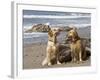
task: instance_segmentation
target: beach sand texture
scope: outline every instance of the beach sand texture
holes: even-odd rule
[[[91,62],[90,63],[90,59],[86,60],[84,63],[76,64],[78,63],[73,63],[69,62],[58,65],[59,64],[55,64],[51,66],[42,66],[41,64],[44,59],[46,55],[46,48],[47,44],[42,44],[44,43],[40,44],[30,44],[23,46],[23,69],[32,69],[47,68],[57,68],[61,67],[59,68],[64,67],[78,67],[82,66],[82,67],[86,66],[90,66]]]

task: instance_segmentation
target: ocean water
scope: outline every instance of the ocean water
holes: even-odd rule
[[[33,33],[24,33],[24,44],[38,43],[47,43],[48,39],[48,33],[44,33],[38,32],[39,33],[35,32],[31,32]],[[57,37],[58,39],[59,44],[60,43],[64,42],[64,41],[66,37],[66,32],[61,32],[61,34]]]
[[[39,23],[43,24],[47,24],[48,23],[51,27],[54,26],[58,26],[62,27],[64,26],[73,25],[77,27],[78,28],[83,28],[89,26],[91,26],[91,14],[89,13],[83,13],[67,12],[62,12],[46,11],[36,11],[28,10],[24,10],[23,13],[23,30],[25,31],[32,28],[32,25],[37,24],[41,24]],[[24,32],[23,38],[24,44],[39,43],[47,43],[48,39],[48,33],[38,32],[26,33]],[[63,42],[65,40],[66,34],[67,33],[63,32],[58,36],[58,40],[59,42]],[[90,32],[87,31],[87,34],[83,34],[86,36],[86,35],[90,35]]]
[[[47,33],[35,32],[31,32],[33,33],[24,33],[24,44],[37,43],[46,43],[47,41],[48,36]]]

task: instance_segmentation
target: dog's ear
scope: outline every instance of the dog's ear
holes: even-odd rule
[[[77,30],[77,28],[73,25],[69,25],[67,31],[73,30]]]
[[[69,31],[73,29],[74,28],[69,27],[65,30],[68,31]]]

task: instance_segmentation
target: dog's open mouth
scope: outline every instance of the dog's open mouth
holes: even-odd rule
[[[66,40],[68,41],[72,41],[72,37],[70,36],[68,36]]]

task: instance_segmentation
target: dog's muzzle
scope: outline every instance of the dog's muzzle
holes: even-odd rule
[[[67,41],[71,41],[72,40],[72,36],[68,36],[66,39]]]

